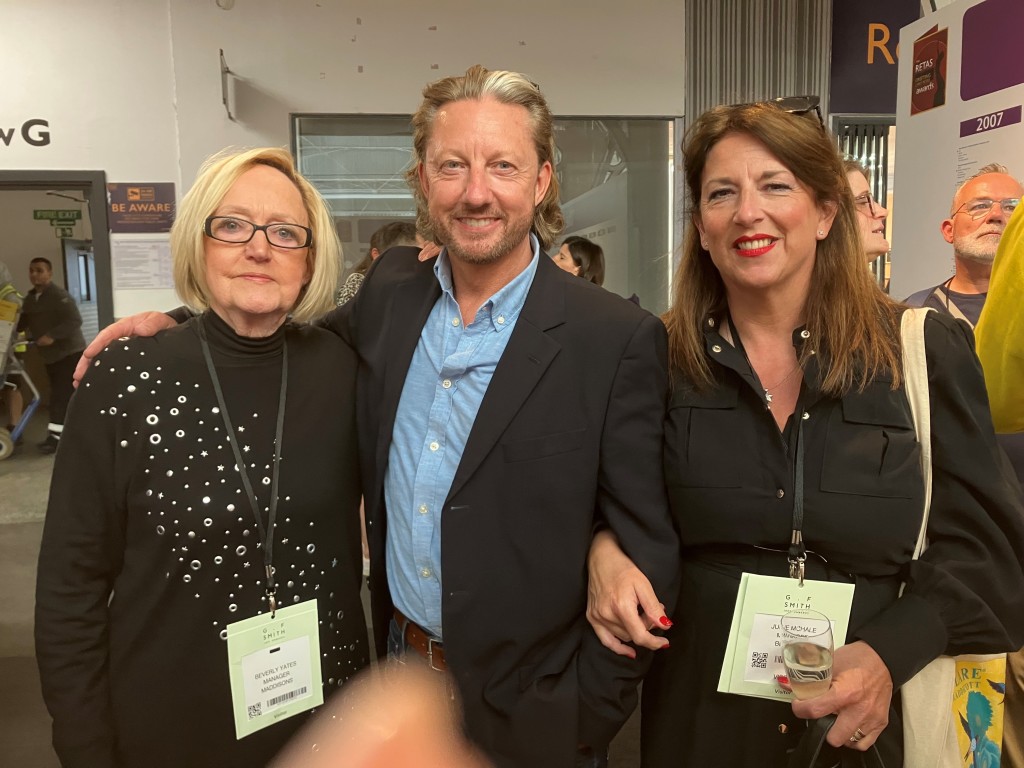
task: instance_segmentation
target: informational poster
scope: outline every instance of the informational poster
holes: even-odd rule
[[[913,91],[911,99],[911,114],[917,114],[945,104],[946,94],[946,81],[948,46],[948,30],[933,27],[921,38],[914,41],[913,76]]]
[[[149,233],[169,231],[174,220],[175,206],[175,184],[167,182],[157,183],[108,183],[108,212],[110,231],[116,233]]]
[[[1021,119],[1024,102],[1024,58],[1020,57],[1021,32],[1024,28],[1024,3],[1019,0],[960,0],[903,28],[900,37],[901,50],[914,52],[900,59],[896,133],[894,192],[899,212],[893,226],[891,295],[899,299],[947,280],[954,272],[952,246],[941,237],[940,225],[951,213],[950,207],[957,188],[987,163],[1004,164],[1016,178],[1024,177],[1024,124]]]
[[[168,236],[141,239],[111,238],[111,247],[112,267],[115,290],[160,289],[174,289],[169,240]]]

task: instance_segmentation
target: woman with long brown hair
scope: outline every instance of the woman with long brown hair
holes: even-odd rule
[[[807,730],[805,722],[837,712],[829,736],[831,766],[875,746],[887,766],[903,764],[898,688],[940,653],[1011,651],[1024,642],[1023,514],[992,432],[981,374],[966,326],[933,312],[924,323],[931,403],[933,490],[927,550],[920,560],[911,560],[923,511],[923,479],[917,438],[901,375],[901,306],[876,288],[867,272],[854,201],[841,159],[824,127],[804,105],[785,102],[715,107],[695,122],[682,148],[692,206],[672,308],[666,316],[674,381],[666,429],[665,467],[671,503],[682,543],[683,579],[679,602],[664,616],[647,583],[605,533],[592,551],[591,620],[606,645],[627,654],[626,641],[659,649],[643,690],[643,765],[782,766]],[[831,688],[815,698],[788,702],[719,691],[719,681],[742,577],[792,577],[854,585],[846,637],[836,637]],[[658,622],[670,627],[662,638],[646,631]]]

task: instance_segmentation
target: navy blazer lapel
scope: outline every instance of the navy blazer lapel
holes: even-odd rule
[[[448,496],[453,497],[472,475],[494,446],[561,349],[560,345],[546,331],[565,322],[565,286],[559,278],[564,273],[542,253],[534,280],[506,348],[501,357],[486,392],[475,420]]]
[[[430,269],[419,270],[416,274],[394,288],[386,323],[387,328],[385,366],[381,411],[376,450],[376,465],[379,469],[378,477],[383,481],[398,406],[414,352],[431,310],[441,294],[441,289],[433,270],[434,260],[430,260]]]

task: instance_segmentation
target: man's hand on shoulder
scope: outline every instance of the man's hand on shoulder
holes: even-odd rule
[[[153,337],[157,332],[177,325],[176,321],[166,313],[150,311],[137,314],[123,318],[101,330],[84,351],[79,361],[74,374],[74,386],[78,386],[95,357],[114,341],[119,338],[133,336]]]

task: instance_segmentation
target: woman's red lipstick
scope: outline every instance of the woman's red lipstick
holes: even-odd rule
[[[764,234],[757,234],[750,236],[743,236],[734,241],[733,248],[739,255],[747,257],[755,257],[763,255],[773,249],[777,239],[771,236]]]

